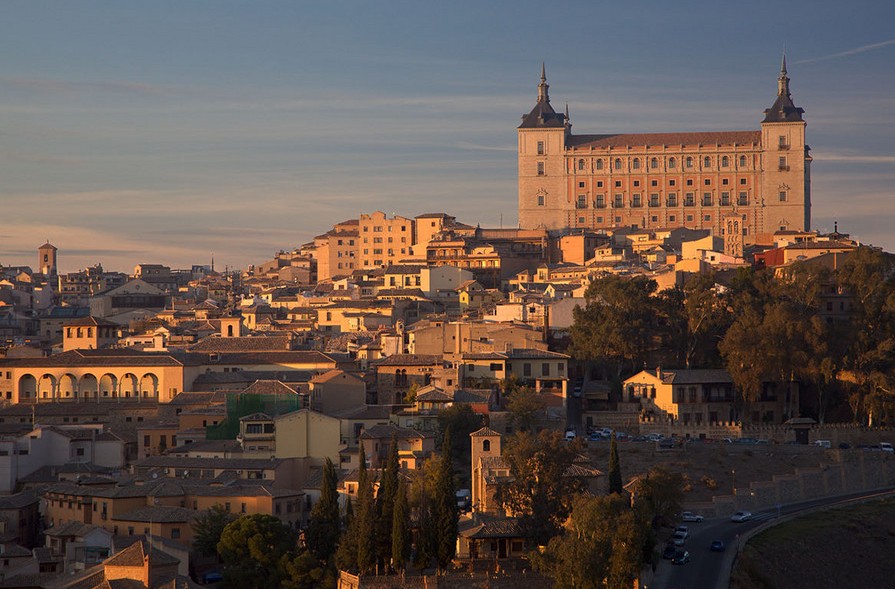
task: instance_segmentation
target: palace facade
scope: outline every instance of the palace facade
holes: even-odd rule
[[[535,108],[523,116],[518,131],[519,224],[521,228],[572,229],[653,228],[681,226],[698,229],[710,229],[729,242],[752,243],[759,234],[783,230],[808,230],[810,226],[810,154],[805,139],[804,111],[792,102],[784,57],[778,79],[777,96],[771,108],[765,110],[760,130],[630,134],[573,135],[568,113],[557,113],[551,105],[543,66]]]

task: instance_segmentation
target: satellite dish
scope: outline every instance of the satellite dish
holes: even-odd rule
[[[158,477],[158,473],[153,473],[152,476],[153,479],[157,479]]]

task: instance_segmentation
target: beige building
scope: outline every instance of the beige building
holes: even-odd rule
[[[394,264],[409,256],[414,242],[414,220],[396,215],[390,219],[385,213],[379,211],[369,214],[361,214],[358,227],[359,241],[358,269],[379,268]]]
[[[802,230],[810,228],[810,160],[801,108],[793,104],[784,59],[778,79],[777,95],[772,107],[766,110],[760,130],[670,133],[573,135],[568,113],[557,113],[551,106],[543,68],[535,107],[523,117],[518,132],[519,223],[522,228],[562,229],[567,228],[606,229],[625,227],[649,228],[683,226],[695,229],[710,229],[719,236],[735,226],[749,244],[760,234],[782,230]]]

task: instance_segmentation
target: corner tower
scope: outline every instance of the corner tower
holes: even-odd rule
[[[522,122],[518,128],[518,172],[519,192],[518,196],[519,226],[524,228],[551,227],[561,227],[567,224],[565,211],[568,207],[565,202],[568,198],[566,185],[565,160],[566,139],[571,130],[567,115],[555,111],[550,103],[545,67],[542,63],[540,82],[537,88],[537,100],[533,109],[522,117]]]
[[[765,116],[761,124],[762,148],[762,182],[761,191],[764,201],[763,226],[765,231],[772,233],[779,230],[810,230],[810,164],[812,160],[806,140],[806,124],[803,118],[804,109],[797,107],[792,100],[786,66],[785,54],[782,59],[780,72],[777,79],[777,96],[772,106],[764,111]]]

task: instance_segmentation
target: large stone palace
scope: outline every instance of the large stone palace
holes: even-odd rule
[[[758,235],[783,230],[806,230],[810,228],[810,155],[805,140],[804,110],[793,105],[784,57],[779,75],[776,100],[766,111],[760,130],[663,133],[579,135],[572,133],[568,112],[558,114],[551,105],[543,65],[536,106],[524,116],[518,130],[519,223],[521,228],[572,229],[651,228],[680,226],[713,230],[715,234],[750,244]]]

